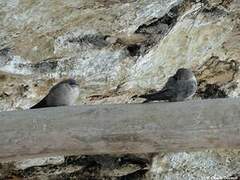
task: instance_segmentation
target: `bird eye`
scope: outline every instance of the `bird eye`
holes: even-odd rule
[[[78,85],[76,81],[74,80],[72,80],[68,82],[70,83],[68,84],[73,85]]]

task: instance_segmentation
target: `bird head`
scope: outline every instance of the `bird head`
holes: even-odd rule
[[[178,69],[175,75],[175,78],[178,80],[189,80],[193,78],[194,76],[193,72],[189,69],[183,68],[179,68],[181,69]]]
[[[70,78],[70,79],[63,80],[63,81],[58,84],[67,84],[74,88],[75,87],[79,87],[79,85],[76,81],[76,80]]]
[[[79,86],[79,84],[73,79],[68,79],[66,80],[65,81],[65,82],[72,86]]]

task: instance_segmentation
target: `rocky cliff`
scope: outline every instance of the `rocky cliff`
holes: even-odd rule
[[[28,0],[0,0],[0,110],[27,109],[42,98],[53,84],[66,77],[73,77],[81,84],[81,93],[77,104],[125,103],[132,103],[141,102],[141,99],[132,100],[131,96],[161,88],[169,77],[180,67],[187,67],[192,69],[197,77],[199,87],[195,98],[206,98],[235,97],[240,96],[240,74],[239,70],[240,58],[240,0],[234,0],[107,0],[50,1]],[[240,172],[239,155],[240,151],[228,150],[215,151],[171,153],[155,155],[85,156],[77,157],[59,157],[47,159],[39,159],[31,161],[2,164],[0,168],[0,175],[3,179],[7,177],[56,178],[66,178],[125,179],[179,179],[204,179],[216,177],[222,179],[237,176]]]

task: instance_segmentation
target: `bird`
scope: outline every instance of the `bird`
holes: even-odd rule
[[[187,99],[191,99],[191,98],[195,93],[197,89],[197,81],[195,76],[193,72],[189,69],[183,68],[181,68],[177,70],[177,71],[174,75],[170,77],[164,86],[161,90],[153,93],[141,95],[139,96],[138,97],[147,99],[142,103],[146,103],[152,101],[159,101],[163,100],[171,102],[183,101]]]
[[[65,106],[69,106],[74,105],[74,104],[78,97],[80,93],[80,89],[79,86],[75,80],[70,78],[62,81],[57,84],[50,89],[48,94],[39,102],[35,105],[30,108],[31,109],[44,108],[48,107]]]

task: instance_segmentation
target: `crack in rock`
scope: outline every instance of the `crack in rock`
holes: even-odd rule
[[[158,43],[173,27],[176,23],[180,13],[180,5],[173,7],[171,10],[162,17],[160,18],[154,18],[140,26],[139,27],[135,32],[135,33],[140,34],[142,34],[147,37],[146,39],[148,40],[143,44],[142,45],[142,51],[146,53],[146,52]]]
[[[7,167],[12,169],[7,171],[9,171],[8,177],[23,178],[28,178],[32,179],[44,176],[53,179],[61,179],[70,178],[83,179],[94,178],[99,177],[99,179],[121,179],[128,178],[128,176],[138,176],[141,174],[146,173],[150,165],[151,161],[153,155],[151,154],[145,155],[143,154],[138,156],[134,155],[109,155],[79,156],[71,156],[65,157],[65,161],[60,164],[51,164],[39,166],[35,166],[24,169],[18,169],[13,165]],[[4,170],[4,164],[0,164]],[[7,178],[5,175],[0,178]]]
[[[210,59],[197,70],[196,75],[199,83],[199,87],[197,93],[200,97],[205,98],[223,98],[228,96],[224,88],[222,87],[233,82],[237,73],[239,72],[239,64],[237,61],[233,60],[228,61],[226,60],[220,60],[218,56],[212,56]],[[230,90],[234,90],[232,85]]]
[[[108,36],[107,36],[96,34],[87,34],[83,36],[73,37],[72,37],[66,40],[70,43],[76,43],[80,45],[81,46],[85,46],[89,48],[96,48],[100,49],[108,45],[109,44],[106,40],[107,37],[110,37]]]

